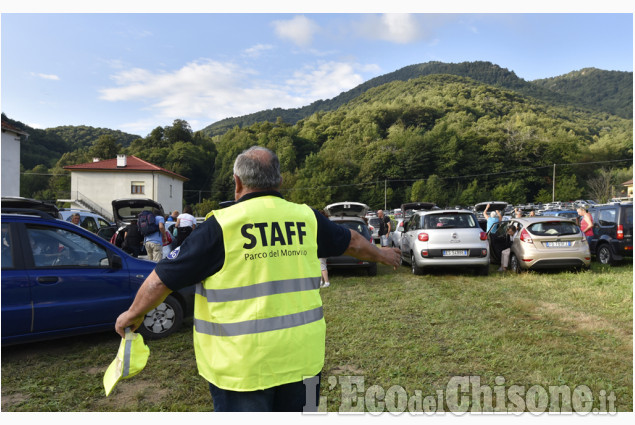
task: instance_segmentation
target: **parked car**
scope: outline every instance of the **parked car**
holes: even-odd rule
[[[325,210],[330,220],[340,225],[356,231],[373,244],[373,238],[365,221],[363,218],[368,210],[368,206],[362,203],[354,202],[341,202],[327,205]],[[363,261],[353,257],[345,255],[335,257],[327,257],[327,269],[348,268],[365,268],[369,276],[375,276],[377,273],[377,264],[374,262]]]
[[[45,213],[31,210],[2,213],[1,328],[1,340],[3,345],[35,341],[109,330],[113,331],[116,318],[129,307],[144,279],[151,273],[155,266],[153,262],[136,259],[90,232],[69,222],[52,218]],[[138,331],[148,340],[168,336],[180,327],[184,316],[191,313],[193,308],[194,288],[190,287],[171,294],[158,306],[147,314]]]
[[[413,202],[411,203],[406,203],[401,205],[401,211],[403,211],[402,218],[395,223],[393,232],[391,232],[389,239],[389,246],[399,248],[401,245],[401,237],[402,237],[405,225],[414,212],[435,209],[440,209],[436,204],[428,202]]]
[[[544,216],[549,216],[560,217],[569,218],[577,221],[579,216],[577,211],[575,210],[547,210],[542,213],[541,216],[546,217]]]
[[[409,203],[405,203],[401,205],[401,210],[403,213],[403,218],[407,221],[412,215],[416,211],[422,211],[436,209],[440,209],[435,203],[429,202],[411,202]]]
[[[152,199],[129,198],[125,198],[111,201],[113,216],[115,220],[115,225],[102,228],[97,232],[98,236],[109,241],[120,231],[137,219],[138,215],[141,211],[157,209],[161,215],[165,215],[161,205]],[[145,248],[142,247],[142,255],[145,254]]]
[[[30,198],[18,197],[1,197],[1,207],[4,212],[5,209],[8,213],[10,209],[31,209],[44,212],[50,215],[51,217],[60,219],[61,217],[59,210],[55,204]]]
[[[501,254],[507,229],[510,225],[516,226],[517,232],[512,244],[509,262],[509,270],[516,272],[524,270],[569,268],[589,268],[591,257],[586,239],[576,222],[570,219],[558,217],[526,217],[495,223],[488,234],[492,263],[500,264]]]
[[[372,235],[373,242],[375,243],[379,243],[380,239],[378,234],[380,225],[380,218],[376,216],[370,216],[372,217],[368,217],[368,221],[369,229]]]
[[[487,230],[487,217],[484,217],[483,212],[489,203],[488,214],[497,210],[500,211],[502,216],[507,207],[509,203],[497,201],[480,202],[474,206],[473,210],[476,214],[476,216],[480,226],[483,230]]]
[[[633,204],[630,202],[590,206],[589,211],[593,219],[593,228],[594,234],[590,244],[590,250],[600,263],[609,265],[622,260],[625,256],[632,259],[633,253]]]
[[[105,227],[112,226],[114,223],[109,222],[107,219],[100,215],[92,212],[88,210],[78,209],[71,209],[63,208],[59,210],[61,216],[63,220],[70,221],[72,214],[79,213],[80,217],[80,226],[94,233],[98,232],[100,228]]]
[[[401,240],[401,250],[402,260],[410,264],[413,274],[421,274],[427,267],[475,267],[481,275],[485,275],[489,273],[490,256],[486,233],[480,227],[474,213],[467,210],[430,210],[428,211],[415,211],[405,226]]]

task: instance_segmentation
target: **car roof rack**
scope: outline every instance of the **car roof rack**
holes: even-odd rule
[[[28,215],[33,216],[38,216],[44,219],[57,219],[49,213],[39,210],[35,209],[23,208],[1,208],[1,212],[4,214]]]

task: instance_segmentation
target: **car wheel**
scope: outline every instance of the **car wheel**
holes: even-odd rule
[[[376,276],[377,274],[377,263],[372,263],[372,264],[367,270],[368,276]]]
[[[602,244],[599,248],[597,252],[597,256],[598,260],[601,264],[610,265],[613,263],[613,257],[610,248],[607,244]]]
[[[515,273],[520,273],[520,264],[518,259],[515,254],[511,254],[510,259],[510,270]]]
[[[412,274],[415,275],[421,275],[423,272],[423,268],[417,266],[415,259],[414,252],[413,254],[412,252],[410,262],[411,260],[411,266]]]
[[[168,295],[164,301],[154,309],[147,313],[140,327],[138,328],[138,332],[142,334],[145,339],[160,339],[172,334],[180,328],[183,320],[183,308],[177,299],[173,295]]]

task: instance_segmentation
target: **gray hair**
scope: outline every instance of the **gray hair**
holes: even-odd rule
[[[277,155],[272,151],[266,148],[257,146],[253,146],[239,154],[235,161],[233,172],[241,181],[246,188],[263,190],[270,189],[276,189],[280,186],[282,179],[280,171],[280,164]]]

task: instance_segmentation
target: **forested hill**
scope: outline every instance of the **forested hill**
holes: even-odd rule
[[[36,129],[16,120],[11,119],[3,113],[3,119],[28,134],[28,138],[22,141],[21,148],[20,162],[24,169],[30,169],[38,165],[43,165],[49,168],[54,166],[65,153],[81,150],[89,151],[100,140],[110,140],[115,144],[119,144],[123,147],[129,146],[133,140],[141,137],[116,130],[86,126],[65,126],[43,129]]]
[[[595,68],[584,68],[584,69],[556,77],[531,81],[534,83],[557,93],[563,93],[581,100],[582,104],[626,118],[633,118],[633,72],[606,71]]]
[[[73,149],[82,148],[89,148],[99,136],[106,135],[113,136],[124,147],[130,146],[131,142],[141,137],[138,135],[130,134],[117,130],[113,130],[105,128],[96,128],[89,126],[82,125],[80,126],[68,126],[60,126],[46,129],[46,132],[56,135],[67,141],[71,144]]]
[[[629,160],[633,154],[633,121],[608,114],[585,111],[573,106],[556,105],[514,91],[480,83],[470,78],[437,74],[403,81],[394,81],[371,89],[334,111],[316,113],[291,125],[283,123],[257,123],[244,128],[235,128],[217,138],[217,153],[212,190],[215,200],[232,199],[234,189],[231,181],[233,160],[238,152],[256,144],[268,147],[278,153],[284,175],[282,191],[289,199],[319,208],[332,202],[355,200],[376,208],[385,204],[397,206],[406,201],[431,201],[441,205],[469,205],[489,199],[503,199],[508,202],[519,203],[551,200],[553,164],[559,164],[555,198],[572,200],[591,192],[586,183],[593,181],[600,166],[593,161],[625,161],[615,166],[627,170],[614,179],[620,183],[632,177]],[[600,199],[604,196],[594,194],[590,199]]]
[[[467,77],[479,82],[512,90],[556,105],[583,107],[618,115],[627,118],[632,118],[632,87],[633,73],[624,72],[620,79],[625,85],[630,81],[631,90],[615,90],[614,84],[602,81],[605,77],[610,81],[615,79],[611,71],[596,70],[593,79],[586,78],[585,83],[581,83],[589,92],[593,92],[595,96],[586,96],[584,92],[563,87],[553,91],[541,79],[539,84],[519,78],[515,73],[490,62],[478,61],[454,64],[438,62],[431,62],[407,66],[395,71],[372,79],[331,99],[317,101],[304,107],[288,109],[276,108],[238,117],[227,118],[212,124],[201,130],[209,136],[221,134],[236,126],[241,127],[264,121],[275,122],[279,116],[284,122],[292,124],[317,112],[325,112],[334,110],[372,88],[394,81],[406,81],[413,78],[435,74],[446,74]],[[615,109],[614,104],[621,106]],[[570,80],[575,81],[575,75]]]

